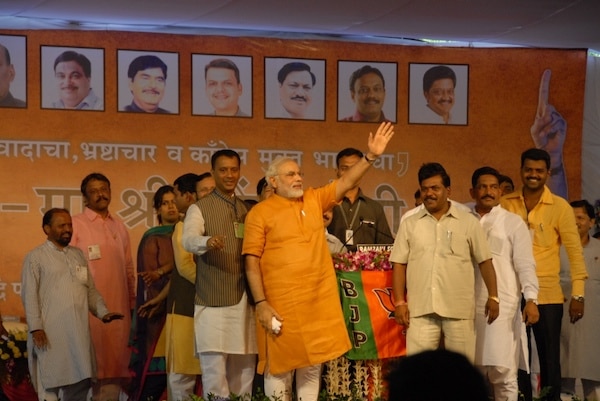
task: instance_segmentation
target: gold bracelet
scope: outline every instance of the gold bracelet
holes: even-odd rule
[[[495,296],[489,296],[488,299],[492,300],[499,304],[500,304],[500,300],[499,297]]]

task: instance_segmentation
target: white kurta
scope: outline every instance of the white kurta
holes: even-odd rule
[[[583,318],[575,324],[570,323],[569,308],[570,301],[566,301],[564,308],[561,332],[561,369],[563,377],[574,378],[581,378],[591,380],[600,381],[600,344],[598,340],[598,332],[600,328],[600,240],[591,237],[589,243],[583,248],[588,277],[585,283],[585,306]],[[561,261],[561,285],[566,299],[570,300],[571,295],[571,287],[568,258],[562,246],[560,251]]]
[[[520,310],[521,292],[526,299],[533,298],[537,299],[539,287],[536,274],[530,234],[521,217],[497,206],[481,218],[477,213],[472,212],[478,217],[486,235],[492,254],[497,281],[498,295],[500,299],[500,315],[490,326],[483,312],[489,295],[478,268],[476,270],[476,329],[477,335],[475,364],[481,366],[500,366],[512,369],[519,364],[519,356],[525,357],[522,362],[528,360],[527,344],[524,323],[522,322]]]
[[[29,332],[40,329],[45,331],[49,344],[45,350],[33,349],[32,334],[28,335],[28,348],[30,371],[33,375],[39,372],[42,386],[46,389],[73,384],[85,379],[95,377],[95,359],[89,327],[89,310],[96,316],[104,316],[108,311],[102,298],[95,287],[92,277],[89,273],[85,256],[79,248],[68,246],[61,250],[48,240],[30,252],[25,259],[22,271],[22,296]],[[37,383],[36,377],[32,377],[32,382]]]

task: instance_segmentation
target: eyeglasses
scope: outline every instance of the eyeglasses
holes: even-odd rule
[[[303,178],[304,177],[304,173],[302,172],[289,171],[289,172],[281,174],[278,174],[278,175],[287,177],[288,178],[293,178],[296,176]]]

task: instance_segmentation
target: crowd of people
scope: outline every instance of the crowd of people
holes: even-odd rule
[[[137,249],[136,273],[126,226],[110,211],[111,183],[105,175],[92,172],[80,183],[86,210],[72,217],[67,209],[49,209],[41,222],[47,241],[27,254],[22,271],[22,295],[29,331],[29,357],[31,376],[41,399],[74,401],[155,400],[186,400],[192,393],[222,398],[253,393],[257,374],[262,375],[265,395],[284,401],[293,399],[318,400],[323,364],[344,354],[352,347],[341,308],[331,254],[356,249],[357,244],[392,244],[394,319],[406,328],[406,358],[388,374],[389,399],[427,399],[426,394],[442,387],[467,399],[518,400],[520,391],[528,401],[532,398],[529,337],[534,336],[541,380],[548,400],[559,400],[561,391],[574,393],[574,379],[581,378],[587,399],[600,399],[600,358],[595,357],[594,329],[600,321],[598,257],[600,242],[588,234],[594,225],[595,210],[585,201],[569,203],[549,190],[547,180],[552,176],[550,154],[534,147],[521,154],[521,187],[488,165],[473,171],[470,192],[473,202],[469,207],[450,199],[451,179],[442,164],[425,162],[419,169],[415,208],[404,214],[396,236],[392,235],[381,205],[361,192],[360,181],[394,136],[392,123],[384,122],[368,138],[366,154],[355,148],[344,148],[336,157],[337,179],[319,188],[304,188],[302,169],[294,159],[276,158],[257,185],[257,202],[247,202],[236,194],[242,168],[239,153],[227,148],[212,154],[210,173],[186,173],[156,191],[152,202],[159,223],[144,234]],[[427,386],[439,379],[440,386]]]

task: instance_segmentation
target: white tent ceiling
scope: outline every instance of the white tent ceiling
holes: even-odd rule
[[[0,29],[97,29],[192,33],[207,33],[207,29],[239,31],[251,36],[253,31],[261,35],[285,35],[290,33],[315,34],[354,38],[358,36],[374,37],[381,41],[392,40],[417,40],[424,39],[451,40],[482,45],[512,45],[532,47],[585,48],[600,50],[600,0],[382,0],[368,1],[346,0],[168,0],[0,0]]]

